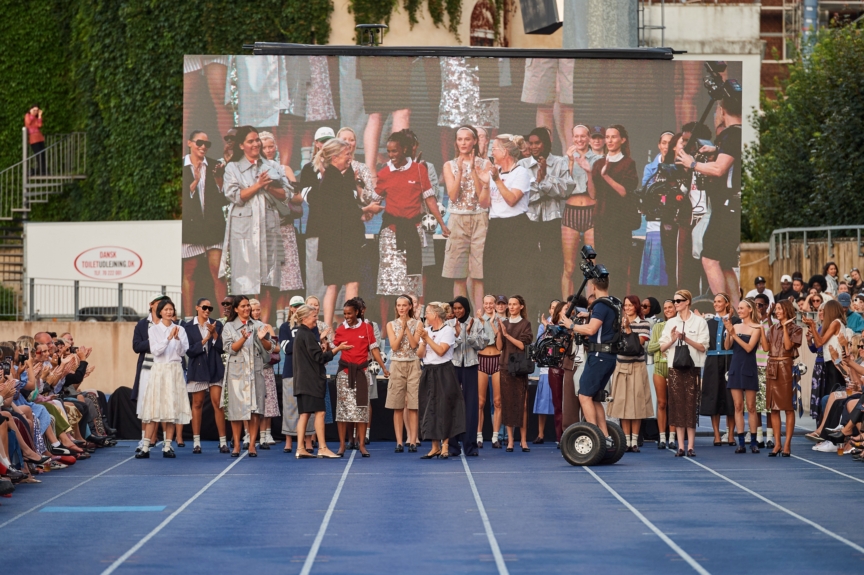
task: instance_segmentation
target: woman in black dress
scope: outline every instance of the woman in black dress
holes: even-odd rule
[[[719,427],[721,415],[726,415],[727,421],[728,439],[734,445],[734,403],[726,385],[727,373],[733,352],[724,348],[725,332],[724,320],[728,318],[732,325],[737,325],[741,320],[731,314],[732,310],[729,296],[724,293],[719,293],[714,297],[713,304],[715,316],[707,321],[710,339],[703,373],[700,415],[711,417],[712,425],[714,432],[714,446],[723,445]]]
[[[314,159],[315,168],[321,176],[319,187],[308,195],[310,228],[331,231],[319,234],[317,259],[322,263],[324,283],[326,287],[324,299],[324,321],[328,326],[332,326],[337,294],[341,285],[345,285],[345,300],[354,298],[358,296],[362,248],[365,243],[365,228],[363,222],[362,198],[358,198],[354,172],[351,166],[352,151],[349,143],[334,137],[325,143]]]
[[[745,398],[749,420],[749,426],[751,434],[751,452],[759,453],[756,430],[760,427],[760,417],[756,409],[756,396],[759,386],[756,352],[764,334],[755,302],[750,298],[739,301],[738,314],[742,321],[734,326],[729,318],[723,320],[726,331],[724,347],[733,351],[732,358],[729,366],[727,387],[733,396],[738,444],[735,453],[745,453],[744,412]]]
[[[331,349],[328,342],[324,339],[323,348],[313,331],[316,327],[318,314],[316,309],[304,304],[298,308],[295,313],[300,324],[293,341],[293,359],[294,392],[297,402],[299,420],[296,429],[305,430],[310,414],[314,414],[314,425],[319,445],[318,458],[340,458],[327,447],[325,439],[325,396],[326,378],[325,365],[332,360],[335,354],[351,347],[343,344]],[[305,448],[302,442],[298,442],[296,459],[313,457]]]

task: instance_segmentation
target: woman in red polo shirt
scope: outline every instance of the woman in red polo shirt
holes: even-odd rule
[[[385,377],[389,377],[389,373],[377,347],[371,348],[376,342],[374,331],[371,325],[363,321],[360,313],[362,306],[356,299],[346,301],[343,308],[344,322],[336,329],[333,343],[337,347],[344,343],[353,347],[342,351],[338,362],[336,419],[340,442],[338,455],[344,454],[348,423],[356,423],[360,450],[362,457],[370,457],[365,447],[366,428],[369,422],[369,384],[366,371],[370,349],[373,357],[381,366]]]
[[[397,132],[388,137],[387,150],[390,161],[377,175],[376,199],[385,198],[384,214],[379,239],[380,253],[377,292],[381,297],[381,310],[389,309],[384,296],[398,296],[404,294],[422,295],[422,242],[426,239],[420,228],[423,201],[441,226],[445,225],[439,210],[434,190],[430,182],[427,168],[423,163],[412,161],[411,154],[414,143],[405,133]],[[384,316],[382,326],[387,323]]]

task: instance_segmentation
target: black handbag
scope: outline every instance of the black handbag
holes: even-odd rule
[[[673,359],[672,368],[680,370],[686,370],[694,367],[694,363],[690,354],[688,345],[681,340],[680,339],[676,345]],[[682,333],[684,330],[684,324],[682,324]]]
[[[529,359],[526,351],[510,353],[508,359],[508,373],[512,376],[527,376],[533,373],[536,367],[535,363]]]
[[[629,334],[625,333],[622,334],[620,350],[618,352],[619,355],[631,357],[638,357],[644,353],[644,348],[639,337],[636,333],[631,331]]]

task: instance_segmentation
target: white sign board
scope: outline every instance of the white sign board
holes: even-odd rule
[[[117,309],[120,303],[131,313],[143,315],[146,311],[149,296],[165,287],[171,297],[178,297],[182,271],[181,258],[182,220],[163,221],[25,223],[25,271],[28,284],[25,295],[29,308],[31,291],[33,313],[40,317],[72,317],[77,310],[86,310],[85,316],[103,316]],[[77,280],[78,290],[73,290]]]

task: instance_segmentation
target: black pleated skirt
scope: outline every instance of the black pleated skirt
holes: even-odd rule
[[[452,364],[449,360],[446,364],[424,365],[420,381],[419,402],[420,431],[422,439],[431,440],[443,440],[457,435],[465,431],[465,405],[461,387],[456,377],[455,370]]]

